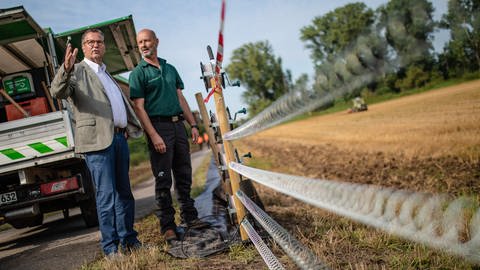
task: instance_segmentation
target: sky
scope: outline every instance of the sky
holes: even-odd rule
[[[176,67],[185,84],[184,94],[193,111],[198,109],[194,94],[200,91],[205,98],[206,93],[200,73],[199,62],[208,62],[206,46],[211,45],[215,55],[217,49],[221,0],[185,0],[181,1],[169,0],[148,1],[142,0],[112,0],[108,1],[88,0],[75,1],[55,0],[42,1],[38,0],[0,0],[0,9],[22,5],[38,24],[43,27],[50,27],[55,34],[125,16],[132,15],[136,31],[149,28],[155,31],[160,41],[158,49],[159,56],[165,59]],[[354,1],[344,0],[329,1],[313,0],[227,0],[224,30],[224,68],[228,65],[233,51],[245,44],[268,40],[275,56],[282,58],[283,70],[290,69],[294,80],[304,73],[312,77],[314,69],[309,50],[300,39],[300,29],[311,24],[313,19]],[[224,91],[224,99],[231,112],[235,112],[247,106],[241,98],[244,87],[227,87]],[[434,19],[439,19],[447,9],[447,0],[431,0],[435,9]],[[439,51],[448,37],[447,31],[441,31],[435,35],[434,47]],[[364,0],[366,5],[374,9],[388,0]],[[213,99],[207,105],[207,109],[215,111]]]

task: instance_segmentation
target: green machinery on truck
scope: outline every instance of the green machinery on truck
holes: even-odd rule
[[[0,101],[0,224],[7,223],[18,229],[43,224],[43,214],[61,210],[67,218],[70,209],[79,206],[87,227],[98,225],[95,203],[95,196],[91,179],[83,155],[74,152],[74,121],[67,101],[53,100],[49,93],[49,86],[59,66],[62,62],[68,38],[73,46],[80,49],[76,60],[84,59],[81,50],[81,35],[87,28],[99,28],[105,33],[106,51],[104,60],[108,65],[108,71],[114,76],[132,69],[141,60],[135,40],[135,29],[131,15],[125,17],[54,35],[51,30],[41,28],[32,18],[23,7],[19,6],[0,10],[0,91],[3,92]]]

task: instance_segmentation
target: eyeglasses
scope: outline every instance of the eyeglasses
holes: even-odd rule
[[[86,44],[90,47],[94,47],[95,43],[96,44],[99,46],[104,45],[104,41],[100,40],[87,40],[83,43]]]

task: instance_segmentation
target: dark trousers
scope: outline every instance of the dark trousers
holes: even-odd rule
[[[174,123],[170,122],[162,122],[152,120],[152,124],[165,143],[167,152],[163,153],[156,152],[149,139],[149,147],[151,166],[153,174],[155,178],[155,195],[157,206],[155,213],[159,219],[162,233],[169,229],[176,229],[174,217],[175,211],[172,205],[172,198],[170,190],[172,185],[172,171],[175,182],[175,189],[177,193],[177,198],[180,205],[180,210],[181,222],[190,222],[197,218],[198,214],[194,205],[194,201],[190,195],[192,180],[192,173],[189,144],[184,124],[180,121]]]

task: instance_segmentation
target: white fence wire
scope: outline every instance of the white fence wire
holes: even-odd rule
[[[261,131],[275,126],[307,112],[313,111],[315,109],[331,102],[336,98],[340,97],[344,94],[352,91],[361,86],[373,81],[374,79],[378,77],[377,73],[373,73],[369,74],[363,75],[357,77],[355,82],[343,85],[337,88],[335,92],[321,93],[315,93],[307,91],[293,91],[284,95],[263,111],[239,127],[233,130],[228,132],[223,135],[223,139],[228,140],[235,140],[252,135]]]
[[[250,239],[253,243],[259,253],[270,270],[271,269],[276,269],[281,270],[285,269],[261,238],[247,219],[244,219],[241,224],[243,228],[244,228]]]
[[[308,178],[266,171],[245,166],[231,161],[229,165],[232,170],[252,180],[282,193],[356,221],[369,225],[406,239],[461,256],[474,263],[480,263],[480,209],[476,200],[468,197],[452,198],[444,194],[433,194],[399,190],[377,186]]]
[[[302,269],[328,269],[328,267],[321,263],[317,257],[308,249],[303,246],[296,238],[292,236],[274,220],[241,191],[239,190],[236,195],[251,214],[279,245],[292,260]]]

